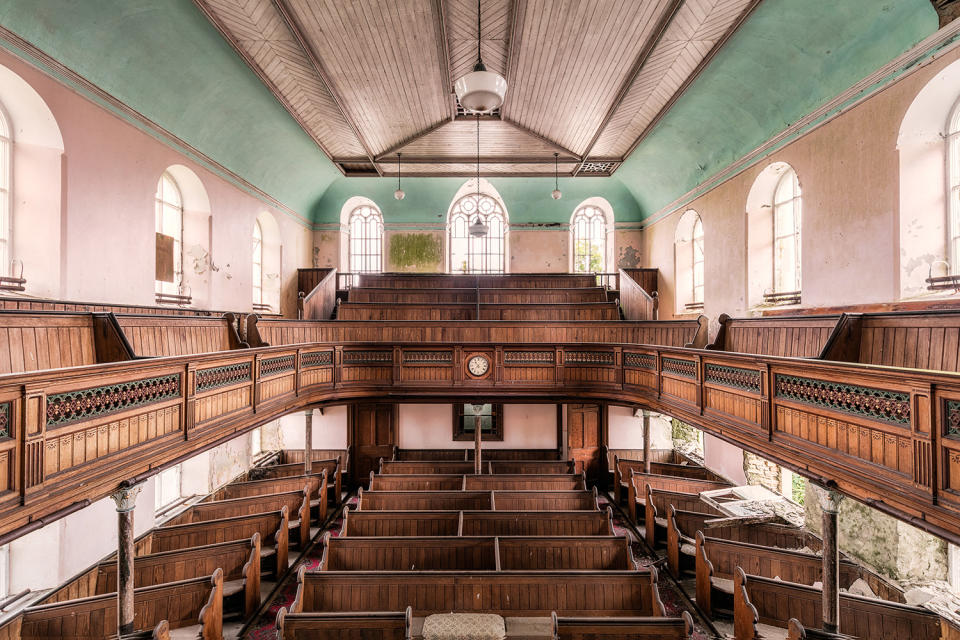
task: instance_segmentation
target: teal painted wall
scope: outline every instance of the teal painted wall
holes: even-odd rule
[[[466,182],[466,178],[406,178],[401,182],[406,195],[403,201],[395,201],[396,178],[340,178],[332,183],[311,213],[316,222],[339,222],[342,206],[350,196],[362,195],[370,198],[380,207],[386,223],[402,223],[445,224],[448,210],[457,191]],[[595,178],[559,179],[563,198],[554,201],[550,195],[554,187],[554,180],[545,178],[489,178],[490,182],[499,192],[505,204],[511,223],[537,223],[568,222],[575,206],[587,198],[600,195],[606,198],[614,209],[615,219],[619,221],[640,221],[640,211],[634,198],[617,178]]]
[[[839,94],[937,30],[938,18],[929,0],[764,0],[669,112],[615,174],[636,198],[645,218],[652,215]]]
[[[343,177],[189,0],[19,0],[0,4],[0,24],[9,29],[289,207],[317,222],[337,222],[343,202],[351,195],[365,195],[380,204],[388,222],[441,222],[462,179],[430,178],[405,180],[406,200],[393,200],[393,180]],[[618,221],[639,221],[657,212],[935,31],[938,20],[929,0],[765,0],[612,178],[563,179],[564,198],[558,203],[549,198],[552,179],[493,179],[515,223],[567,222],[572,207],[587,196],[602,195],[613,204]]]
[[[50,56],[295,211],[304,214],[320,199],[329,182],[342,175],[190,0],[17,0],[0,3],[0,23]]]

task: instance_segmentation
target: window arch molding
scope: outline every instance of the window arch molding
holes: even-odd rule
[[[611,272],[615,270],[614,248],[615,232],[615,220],[613,208],[604,197],[592,197],[584,200],[575,207],[570,219],[569,246],[568,250],[569,260],[569,272],[574,273],[578,272],[578,249],[577,245],[578,235],[578,230],[575,224],[580,213],[587,213],[593,220],[599,215],[603,222],[601,258],[600,272]]]
[[[802,282],[802,192],[800,179],[793,166],[786,162],[778,161],[770,164],[757,175],[747,196],[747,298],[749,306],[754,307],[766,304],[787,304],[799,302],[799,295],[787,298],[777,294],[799,293]]]
[[[340,224],[341,237],[340,250],[340,263],[342,272],[376,272],[383,271],[385,267],[384,230],[384,222],[381,208],[372,200],[362,196],[352,196],[345,201],[341,209]],[[355,216],[364,216],[371,224],[354,227]],[[375,226],[378,219],[380,226]],[[366,261],[360,256],[366,256]],[[361,236],[364,232],[368,235]]]
[[[677,224],[674,243],[675,285],[674,293],[676,313],[698,313],[703,309],[704,299],[704,248],[704,230],[702,218],[696,210],[688,209],[681,217]]]
[[[479,187],[476,179],[467,180],[455,194],[448,209],[446,238],[447,242],[446,259],[447,273],[509,273],[509,214],[500,194],[488,180],[480,178]],[[478,216],[489,225],[488,235],[477,239],[469,236],[468,227]]]

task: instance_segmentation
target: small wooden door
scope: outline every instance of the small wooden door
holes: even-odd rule
[[[600,470],[602,437],[601,406],[596,404],[568,404],[568,410],[567,437],[568,455],[575,463],[576,472],[586,471],[588,477],[597,478]]]
[[[394,446],[396,442],[395,409],[393,404],[372,403],[352,405],[351,413],[353,460],[352,459],[353,479],[366,487],[370,471],[377,469],[380,458],[389,459],[392,455]]]

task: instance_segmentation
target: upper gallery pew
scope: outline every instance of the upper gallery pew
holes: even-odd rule
[[[483,612],[515,617],[549,617],[554,610],[563,615],[585,616],[663,616],[665,612],[657,588],[657,571],[651,568],[643,571],[494,571],[448,572],[439,571],[371,572],[300,571],[296,596],[290,608],[291,612],[348,612],[396,610],[405,603],[412,603],[415,615],[457,612]]]
[[[380,303],[346,302],[340,304],[337,311],[338,321],[419,321],[423,320],[442,321],[474,321],[478,320],[499,321],[615,321],[620,319],[619,310],[615,302],[567,303],[466,304],[446,303],[423,304],[404,302]]]
[[[689,612],[684,611],[681,618],[666,618],[656,617],[634,618],[590,618],[558,617],[555,611],[551,614],[553,629],[553,640],[632,640],[640,638],[650,638],[656,640],[687,640],[692,637],[693,621]]]
[[[445,321],[437,320],[398,320],[380,321],[344,320],[330,321],[259,319],[251,314],[246,324],[246,340],[252,347],[286,345],[319,342],[393,342],[414,343],[437,342],[502,343],[518,344],[527,343],[618,343],[704,347],[707,339],[707,324],[705,315],[693,320],[624,322],[612,320],[567,321],[561,320],[523,321],[517,320],[490,321],[486,320]]]
[[[324,537],[325,546],[319,569],[326,571],[467,571],[490,570],[628,570],[636,568],[627,538],[622,536],[560,537],[556,536],[544,537],[527,536],[517,537],[434,536],[424,537],[331,537],[328,532]]]
[[[285,607],[281,607],[276,617],[276,640],[412,640],[412,608],[408,606],[404,612],[324,613],[289,613]]]
[[[341,537],[452,536],[457,535],[478,536],[614,536],[612,513],[609,505],[605,511],[459,511],[455,510],[439,511],[364,511],[344,510]]]
[[[737,640],[751,640],[762,637],[757,633],[756,622],[786,629],[792,618],[808,628],[822,625],[822,593],[820,588],[746,574],[742,569],[736,568],[734,580],[734,627]],[[941,623],[938,615],[923,608],[854,595],[840,592],[839,628],[842,632],[858,638],[874,640],[941,640]]]
[[[88,313],[103,313],[180,316],[213,317],[219,317],[225,315],[226,311],[187,308],[174,306],[160,306],[132,305],[96,302],[81,302],[51,299],[10,296],[0,296],[0,310],[18,311],[46,311]]]
[[[474,288],[412,289],[375,288],[354,287],[349,290],[349,303],[390,303],[401,302],[421,304],[453,304],[476,303],[479,299],[480,304],[518,304],[587,303],[606,302],[608,297],[603,287],[575,288],[547,288],[541,289],[494,288],[478,289]]]
[[[714,341],[705,348],[712,350],[790,357],[811,358],[823,358],[829,345],[839,339],[841,334],[841,315],[811,316],[790,316],[770,318],[733,318],[723,313],[719,318],[720,327]]]
[[[225,351],[248,347],[247,343],[240,340],[233,315],[228,313],[226,317],[187,317],[165,316],[117,315],[116,320],[132,349],[133,353],[136,357],[154,357],[184,355]]]
[[[134,589],[134,628],[140,631],[152,629],[166,619],[171,628],[193,627],[198,624],[196,637],[206,640],[222,640],[223,590],[223,572],[217,568],[212,575],[193,579]],[[117,593],[111,593],[85,598],[29,607],[23,611],[19,637],[23,640],[57,638],[87,640],[102,640],[117,637]]]
[[[482,289],[497,288],[511,288],[550,289],[555,288],[593,288],[597,286],[596,276],[591,274],[488,274],[416,274],[394,273],[369,273],[359,275],[357,286],[363,288],[418,289],[478,288]]]

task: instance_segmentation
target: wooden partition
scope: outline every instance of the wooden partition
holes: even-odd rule
[[[132,348],[135,355],[139,357],[154,357],[186,355],[215,352],[247,347],[248,345],[239,341],[236,328],[228,318],[117,315],[117,321]]]
[[[723,313],[719,319],[720,327],[714,341],[705,348],[712,350],[790,357],[811,358],[822,358],[832,338],[838,330],[841,319],[841,315],[807,316],[782,316],[771,318],[732,318]]]

